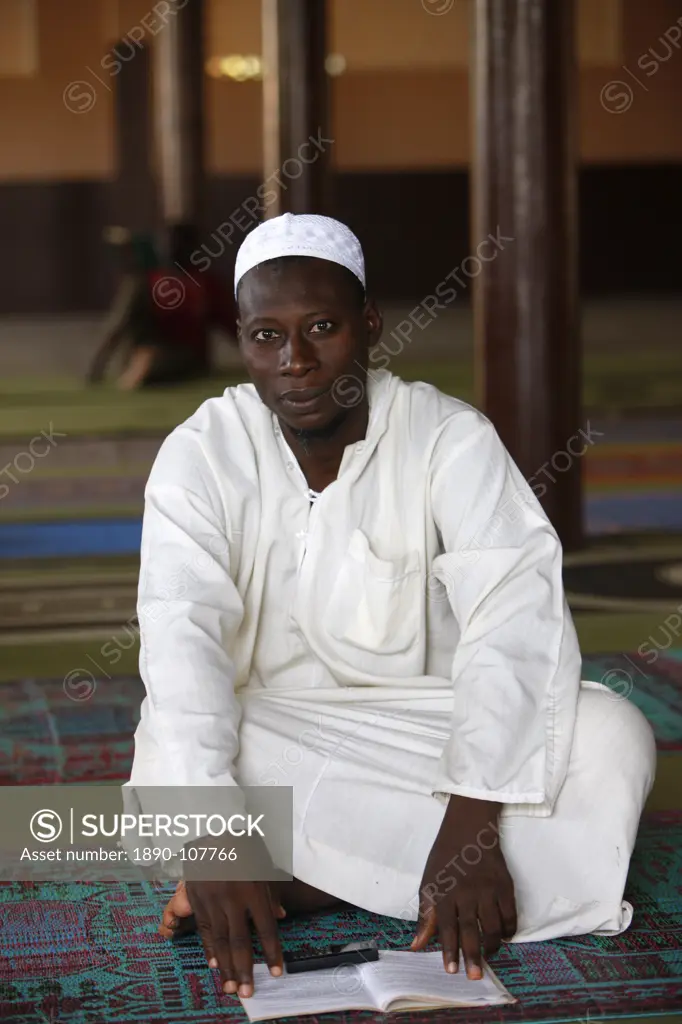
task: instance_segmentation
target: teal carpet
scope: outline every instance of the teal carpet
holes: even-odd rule
[[[0,888],[0,1020],[9,1024],[216,1024],[220,1020],[242,1022],[247,1019],[237,998],[221,994],[217,972],[210,971],[196,936],[170,943],[156,934],[158,919],[169,889],[156,890],[149,884],[6,884]],[[549,1022],[671,1013],[682,1007],[682,812],[663,812],[650,817],[642,828],[630,875],[627,896],[636,909],[633,924],[623,935],[607,938],[584,936],[553,942],[505,945],[490,963],[519,1002],[510,1007],[400,1015],[401,1024],[444,1024],[447,1020],[478,1024],[519,1021]],[[383,948],[407,948],[413,934],[413,925],[356,911],[338,911],[282,923],[283,946],[291,950],[315,949],[336,942],[375,938]],[[326,1015],[329,1024],[374,1020],[371,1014]],[[315,1018],[300,1018],[300,1024],[314,1024]]]

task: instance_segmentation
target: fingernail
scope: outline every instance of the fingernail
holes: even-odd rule
[[[252,992],[251,986],[248,984],[241,984],[239,987],[239,993],[240,997],[246,998],[251,996]]]
[[[228,981],[224,983],[223,990],[226,994],[235,994],[237,991],[237,987],[236,982],[232,981]]]
[[[209,959],[208,963],[209,967],[213,969],[217,969],[219,965],[217,959],[213,957]]]
[[[447,966],[448,973],[454,974],[458,972],[458,965],[455,961],[450,961]]]
[[[278,977],[282,975],[282,969],[278,966],[274,966],[270,968],[270,972],[272,976]]]
[[[477,980],[481,979],[482,975],[481,969],[477,966],[470,966],[467,971],[468,977],[472,980]]]

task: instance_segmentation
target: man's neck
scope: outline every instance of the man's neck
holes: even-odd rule
[[[321,491],[337,478],[344,452],[347,446],[365,439],[369,418],[369,409],[367,403],[363,402],[322,430],[295,430],[286,424],[279,423],[284,435],[302,470],[311,489],[317,491]]]

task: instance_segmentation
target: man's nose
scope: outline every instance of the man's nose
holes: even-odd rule
[[[282,350],[283,358],[283,369],[291,373],[305,373],[316,364],[314,347],[302,331],[297,329],[290,332],[285,345]]]

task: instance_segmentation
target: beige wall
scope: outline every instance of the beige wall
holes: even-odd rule
[[[442,16],[427,15],[418,0],[332,0],[329,51],[343,53],[348,62],[348,72],[332,80],[333,162],[342,170],[443,168],[468,165],[470,154],[470,101],[468,72],[470,1],[456,0],[451,10]],[[682,14],[678,0],[578,0],[578,33],[580,60],[578,110],[581,160],[588,163],[682,161],[682,46],[649,78],[636,64],[651,45],[663,57],[667,50],[657,41]],[[211,80],[209,88],[210,130],[207,155],[208,166],[216,173],[257,172],[260,166],[260,87],[256,84]],[[213,0],[213,52],[254,52],[257,10],[250,0]],[[606,111],[600,102],[601,90],[618,78],[633,86],[632,106],[622,113]],[[624,102],[622,85],[607,93],[619,105]],[[645,88],[638,86],[623,69],[623,64],[638,76]]]
[[[457,0],[451,11],[438,17],[426,13],[419,0],[331,0],[330,50],[344,54],[348,63],[347,72],[332,80],[334,161],[343,170],[445,168],[469,163],[468,3]],[[113,39],[141,25],[153,6],[153,0],[36,0],[38,71],[34,76],[0,77],[0,180],[106,178],[114,172],[112,88],[116,85],[107,55]],[[682,48],[673,50],[667,63],[636,63],[651,47],[663,57],[667,48],[658,40],[682,14],[676,0],[580,0],[580,149],[583,162],[682,161]],[[213,173],[257,173],[260,166],[260,84],[207,80],[207,165]],[[259,52],[259,0],[209,0],[208,46],[212,55]],[[632,106],[624,113],[609,113],[600,102],[601,88],[617,78],[632,86]],[[616,106],[628,99],[620,85],[608,97]],[[7,0],[0,0],[0,16],[11,8]],[[622,69],[623,64],[640,79],[640,86]],[[160,22],[146,18],[155,30],[161,30]]]
[[[109,175],[113,165],[111,100],[104,87],[100,86],[97,103],[90,113],[78,115],[69,112],[63,104],[63,91],[71,81],[90,78],[84,65],[96,66],[102,53],[101,13],[96,0],[37,0],[37,31],[38,73],[32,77],[0,78],[0,131],[3,141],[0,150],[0,179],[58,179],[74,177],[101,177]],[[68,3],[69,19],[63,14]]]
[[[624,48],[622,64],[605,69],[587,68],[580,76],[580,140],[583,159],[592,162],[682,161],[682,40],[677,43],[678,49],[659,40],[667,31],[671,31],[670,39],[677,39],[677,29],[682,28],[682,7],[677,0],[623,0],[623,38]],[[600,102],[600,93],[605,84],[618,79],[632,89],[632,105],[622,113],[609,113]],[[651,48],[660,57],[670,56],[666,63],[660,63],[648,52]],[[618,94],[628,100],[621,84],[616,87]],[[635,75],[641,84],[637,84],[630,75]]]

